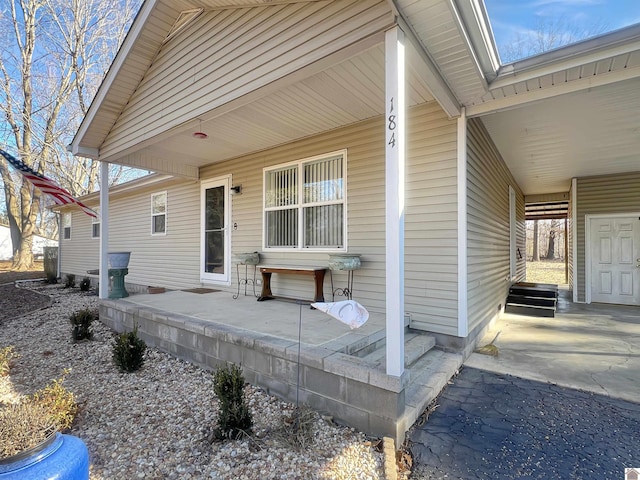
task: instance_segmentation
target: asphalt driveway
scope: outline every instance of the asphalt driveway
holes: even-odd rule
[[[424,425],[413,430],[410,439],[415,467],[411,479],[509,479],[518,478],[541,479],[563,479],[624,478],[624,468],[640,467],[640,307],[574,304],[562,298],[556,318],[536,318],[504,314],[480,345],[491,343],[497,348],[498,356],[472,354],[462,371],[438,399],[439,406]]]

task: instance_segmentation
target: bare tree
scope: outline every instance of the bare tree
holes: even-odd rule
[[[75,159],[66,152],[66,147],[86,112],[104,74],[124,36],[140,0],[8,0],[0,17],[0,108],[6,120],[6,125],[0,135],[8,150],[14,150],[23,162],[39,173],[53,178],[74,195],[85,194],[95,189],[98,177],[98,165],[96,161]],[[10,171],[5,160],[0,158],[0,175],[4,185],[5,207],[9,222],[13,247],[13,268],[17,270],[30,269],[33,263],[32,247],[33,236],[44,220],[43,209],[44,200],[41,193],[18,175]]]
[[[604,33],[608,27],[604,21],[598,21],[585,26],[572,21],[565,16],[553,17],[546,17],[540,18],[532,30],[521,32],[516,32],[509,41],[501,45],[499,49],[502,62],[507,63],[535,55]]]
[[[540,260],[539,251],[539,229],[538,220],[534,220],[533,227],[533,242],[532,240],[533,248],[532,261],[536,261],[536,262]]]

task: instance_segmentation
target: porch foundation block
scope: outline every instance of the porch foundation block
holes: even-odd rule
[[[137,325],[139,335],[147,344],[209,370],[214,370],[229,361],[241,365],[247,381],[286,401],[295,402],[298,395],[300,401],[325,414],[332,416],[336,422],[354,427],[370,435],[392,437],[399,446],[404,440],[405,433],[429,402],[429,398],[409,398],[416,388],[410,388],[411,370],[406,370],[401,377],[391,377],[385,374],[383,366],[370,364],[362,358],[346,354],[349,346],[343,345],[340,352],[328,347],[331,342],[321,346],[301,345],[299,359],[297,342],[218,323],[160,311],[151,307],[135,305],[128,299],[113,300],[103,299],[100,306],[100,320],[117,332],[130,331]],[[356,335],[352,341],[357,344],[360,338]]]

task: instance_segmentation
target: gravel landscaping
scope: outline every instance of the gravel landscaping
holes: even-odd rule
[[[111,358],[114,333],[98,322],[94,325],[95,337],[92,341],[72,342],[68,315],[86,307],[97,307],[98,297],[56,285],[32,282],[20,284],[20,288],[2,289],[3,306],[0,321],[0,348],[12,344],[19,355],[8,377],[0,377],[0,404],[17,402],[21,395],[29,394],[62,376],[64,369],[71,368],[63,384],[76,395],[81,410],[71,433],[82,439],[88,446],[91,462],[91,480],[146,478],[151,479],[384,479],[383,454],[376,449],[377,442],[352,429],[338,426],[316,414],[314,422],[315,434],[311,445],[299,452],[283,440],[283,419],[295,406],[266,394],[263,390],[247,386],[247,396],[254,420],[254,432],[250,439],[210,443],[209,439],[216,422],[217,401],[213,395],[213,373],[151,348],[147,350],[145,364],[141,370],[128,374],[118,372]],[[15,307],[32,302],[40,310],[22,315]],[[44,305],[39,294],[51,297],[51,306]]]

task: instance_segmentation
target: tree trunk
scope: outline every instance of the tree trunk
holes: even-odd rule
[[[538,220],[534,220],[533,235],[533,256],[532,261],[536,261],[536,262],[540,260],[539,251],[539,231]]]
[[[552,229],[549,233],[549,241],[547,254],[545,258],[548,260],[553,260],[555,257],[555,239],[556,231]]]
[[[14,253],[12,268],[13,271],[26,271],[33,270],[34,266],[33,253],[33,237],[30,233],[29,235],[23,235],[18,249]]]

